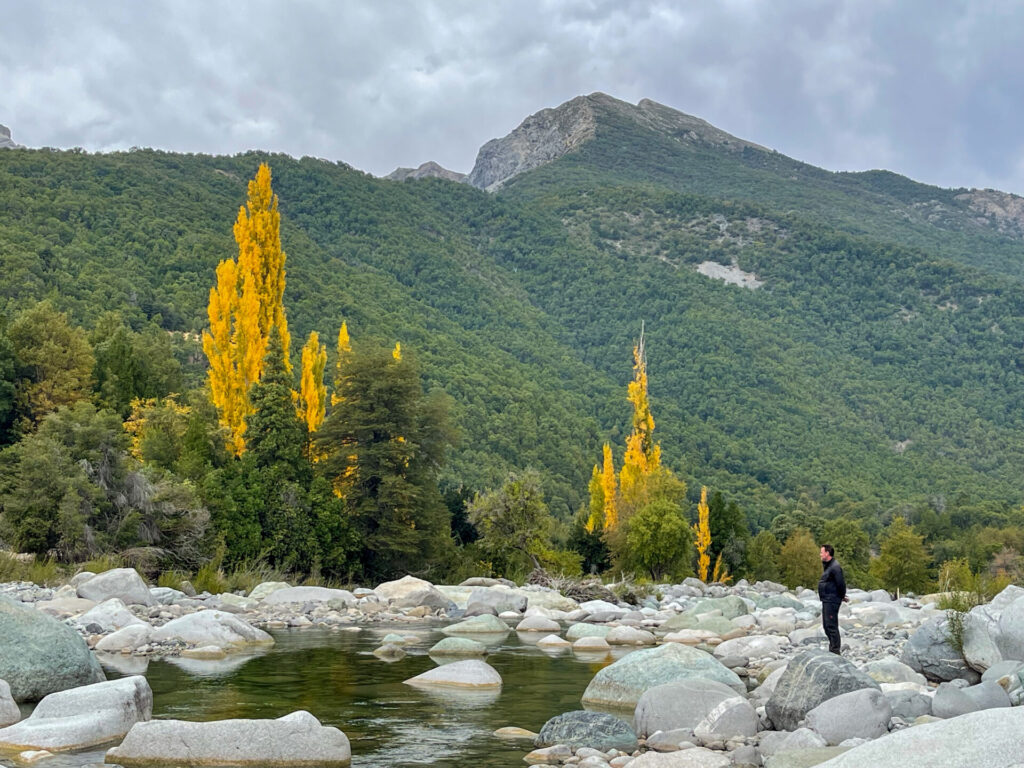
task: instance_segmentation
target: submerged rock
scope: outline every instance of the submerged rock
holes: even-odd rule
[[[79,634],[73,629],[49,615],[0,596],[0,678],[8,682],[14,701],[36,701],[51,693],[74,687],[104,681],[105,677],[98,663]]]
[[[420,686],[437,686],[476,689],[491,688],[499,688],[502,684],[502,679],[496,670],[485,662],[478,660],[466,660],[446,664],[404,681],[407,685]]]
[[[346,768],[351,762],[350,743],[345,734],[336,728],[323,726],[313,715],[303,710],[275,720],[252,720],[238,719],[207,722],[192,722],[176,720],[156,720],[135,724],[121,745],[106,752],[106,762],[133,768],[137,766],[227,766],[254,765],[283,768],[300,767]]]
[[[430,648],[428,654],[434,656],[484,656],[486,653],[486,646],[476,641],[469,638],[457,637],[448,637],[443,639]]]

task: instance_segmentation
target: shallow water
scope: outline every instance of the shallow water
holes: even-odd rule
[[[312,713],[324,724],[341,728],[352,742],[353,766],[367,768],[409,768],[416,766],[502,768],[523,765],[522,756],[533,747],[524,742],[508,742],[495,738],[492,731],[504,726],[520,726],[537,732],[547,719],[563,712],[581,708],[580,697],[596,671],[610,662],[611,657],[583,659],[566,650],[550,654],[531,645],[539,636],[500,635],[486,660],[501,674],[504,684],[500,692],[482,693],[426,690],[405,685],[401,682],[436,666],[426,651],[443,636],[437,629],[404,625],[364,629],[358,633],[309,629],[274,632],[277,644],[261,653],[215,661],[176,659],[150,662],[145,672],[154,693],[154,718],[213,720],[232,718],[276,718],[302,708]],[[387,664],[370,654],[388,631],[421,637],[418,643],[405,646],[408,654],[402,661]],[[65,768],[103,762],[103,749],[47,760],[40,768]],[[108,679],[141,671],[142,659],[114,657],[120,672],[107,665]]]

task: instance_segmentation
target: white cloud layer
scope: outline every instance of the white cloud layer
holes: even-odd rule
[[[829,169],[856,170],[884,167],[942,186],[990,186],[1024,194],[1022,110],[1024,3],[977,0],[835,0],[647,2],[639,0],[407,0],[377,3],[321,1],[221,3],[199,0],[164,2],[50,0],[32,3],[0,0],[0,120],[21,144],[106,150],[145,146],[181,151],[229,154],[254,148],[342,160],[377,175],[432,159],[454,170],[469,171],[481,143],[512,130],[527,114],[597,90],[633,102],[646,97],[695,115],[737,135]]]

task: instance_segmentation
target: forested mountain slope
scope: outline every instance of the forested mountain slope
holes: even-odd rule
[[[260,154],[214,157],[142,151],[101,155],[19,149],[0,152],[0,292],[7,316],[47,296],[87,327],[110,308],[122,311],[137,328],[153,320],[173,334],[194,382],[202,381],[202,356],[193,335],[205,326],[205,307],[216,263],[235,250],[230,228],[258,162],[269,161],[280,200],[288,280],[285,301],[296,339],[315,329],[330,340],[344,318],[354,338],[396,342],[418,358],[428,384],[451,394],[462,439],[447,470],[448,481],[473,489],[496,485],[508,468],[534,466],[544,473],[553,509],[564,517],[579,508],[603,440],[621,448],[630,413],[624,395],[634,341],[645,323],[653,411],[666,462],[689,480],[693,494],[702,483],[731,493],[762,526],[777,511],[810,502],[872,516],[897,504],[961,494],[1018,506],[1024,497],[1024,358],[1024,290],[1018,282],[1024,244],[1011,229],[973,215],[963,191],[939,190],[887,173],[833,174],[745,144],[736,146],[677,136],[630,118],[628,110],[597,105],[593,135],[558,158],[512,177],[492,194],[440,178],[401,182],[375,179],[341,164]],[[762,287],[753,290],[704,276],[695,267],[708,261],[754,274]]]

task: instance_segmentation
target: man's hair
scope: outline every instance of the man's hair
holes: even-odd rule
[[[834,551],[833,546],[829,544],[822,545],[822,547],[827,553],[830,557],[834,557]]]

